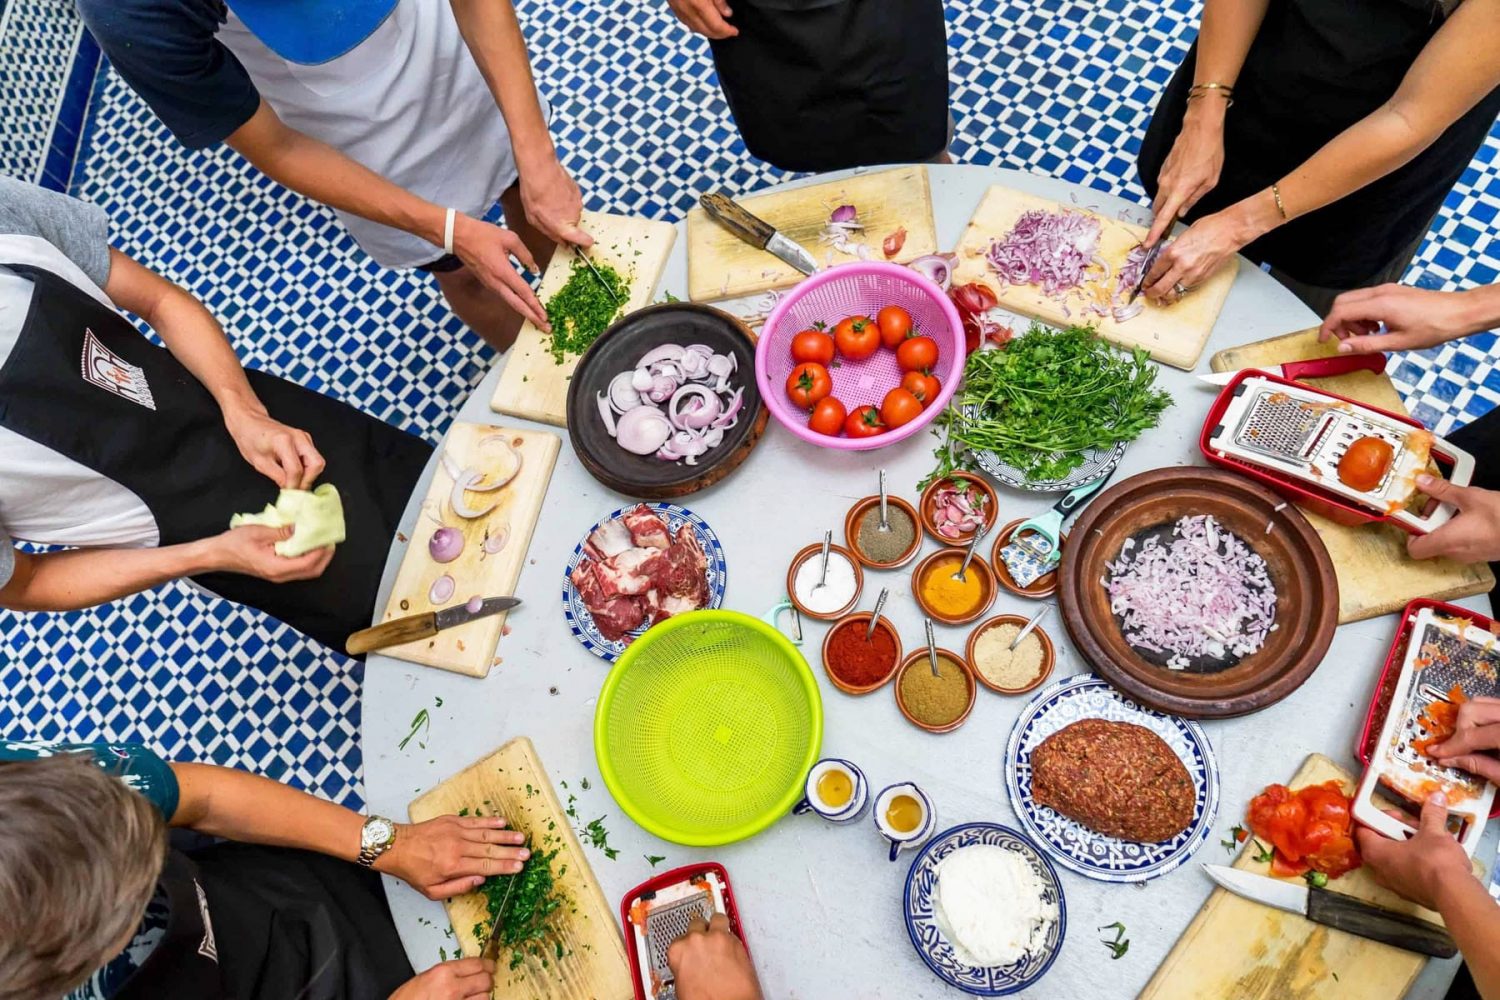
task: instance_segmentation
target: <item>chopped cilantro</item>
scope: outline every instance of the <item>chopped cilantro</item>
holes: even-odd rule
[[[662,861],[666,860],[665,856],[649,855],[645,855],[645,858],[652,867],[654,868]]]
[[[1130,943],[1129,939],[1125,938],[1126,928],[1122,922],[1116,921],[1110,924],[1100,926],[1097,930],[1102,931],[1114,930],[1115,934],[1113,940],[1101,939],[1101,943],[1112,952],[1112,960],[1117,960],[1127,953]]]
[[[418,731],[422,732],[422,739],[418,739],[418,747],[425,749],[426,745],[425,739],[430,731],[430,718],[428,710],[424,708],[418,711],[412,720],[410,732],[398,743],[398,750],[404,750],[411,741],[417,737]]]

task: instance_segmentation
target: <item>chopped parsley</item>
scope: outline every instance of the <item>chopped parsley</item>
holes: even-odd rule
[[[580,257],[575,256],[568,279],[546,304],[547,318],[552,327],[550,351],[556,363],[561,365],[567,355],[581,355],[614,321],[629,297],[629,284],[615,269],[596,260],[597,276]]]
[[[490,876],[478,890],[485,896],[489,927],[498,927],[500,949],[509,954],[508,969],[518,969],[529,956],[539,959],[546,967],[549,950],[557,961],[563,959],[567,953],[553,926],[553,918],[562,907],[565,900],[556,882],[567,870],[554,874],[553,863],[559,851],[555,848],[549,851],[534,851],[518,874]],[[488,944],[486,923],[475,925],[474,934],[482,947]]]
[[[579,832],[583,839],[604,853],[607,859],[614,860],[618,857],[619,850],[608,845],[608,833],[603,825],[604,815],[585,825]]]
[[[645,859],[654,869],[662,861],[666,860],[665,856],[649,855],[644,855]]]
[[[1129,939],[1125,938],[1126,928],[1122,922],[1117,921],[1110,924],[1099,927],[1098,931],[1108,931],[1113,930],[1115,934],[1113,940],[1101,939],[1101,943],[1112,952],[1112,960],[1118,960],[1127,953],[1130,943]]]
[[[426,738],[430,731],[430,718],[428,710],[424,708],[418,711],[412,720],[410,732],[398,743],[398,750],[404,750],[411,741],[417,737],[418,732],[422,732],[422,738],[418,740],[418,747],[426,749]]]

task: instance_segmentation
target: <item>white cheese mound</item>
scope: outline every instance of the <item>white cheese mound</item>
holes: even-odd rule
[[[978,844],[956,850],[938,863],[933,897],[936,926],[952,945],[959,960],[973,967],[991,967],[1011,965],[1039,946],[1057,916],[1056,904],[1042,901],[1043,883],[1022,855],[999,846]]]

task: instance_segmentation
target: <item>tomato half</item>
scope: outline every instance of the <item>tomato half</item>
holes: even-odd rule
[[[912,319],[907,310],[898,306],[885,306],[877,314],[876,321],[880,331],[881,342],[886,349],[896,350],[908,336],[912,328]]]
[[[900,344],[897,350],[897,363],[905,371],[926,371],[935,366],[938,360],[938,345],[932,338],[925,336],[910,337]]]
[[[937,398],[941,390],[940,381],[934,376],[918,371],[910,371],[905,374],[902,380],[901,386],[917,398],[924,408]]]
[[[834,338],[824,330],[813,328],[802,331],[794,336],[791,346],[791,355],[794,362],[801,363],[811,362],[827,366],[833,361],[835,354],[835,345]]]
[[[836,397],[828,396],[815,403],[807,426],[815,432],[829,436],[838,437],[843,430],[847,414],[845,406]]]
[[[881,342],[879,329],[874,320],[864,316],[851,316],[842,320],[835,326],[834,335],[838,353],[849,361],[862,361],[872,356],[879,347]]]
[[[868,404],[857,408],[848,414],[844,427],[846,433],[853,438],[866,438],[878,435],[885,432],[886,428],[876,407]]]
[[[1338,463],[1337,474],[1340,481],[1351,489],[1367,492],[1375,489],[1384,477],[1394,457],[1394,451],[1391,444],[1379,437],[1367,436],[1359,438],[1350,444]]]
[[[923,407],[915,395],[906,389],[898,387],[890,390],[884,398],[880,408],[880,417],[890,428],[899,427],[910,422],[921,414]]]
[[[787,379],[786,388],[787,393],[794,405],[803,410],[811,410],[816,403],[830,394],[832,387],[831,379],[826,368],[820,364],[808,362],[796,366]]]

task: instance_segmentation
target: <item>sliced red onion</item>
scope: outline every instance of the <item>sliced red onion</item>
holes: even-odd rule
[[[483,598],[478,595],[474,595],[465,603],[465,609],[471,614],[478,614],[483,606]]]
[[[855,206],[851,204],[845,204],[834,209],[829,218],[830,223],[849,223],[857,221],[857,211]]]
[[[654,379],[653,375],[648,368],[641,366],[636,369],[632,374],[632,380],[631,384],[633,389],[640,393],[645,393],[651,389]]]
[[[1071,211],[1053,212],[1038,209],[1024,213],[1009,233],[993,241],[986,257],[993,271],[1003,283],[1014,285],[1039,285],[1047,296],[1060,301],[1077,291],[1083,284],[1091,267],[1096,266],[1098,244],[1102,229],[1102,221],[1088,213]]]
[[[429,602],[434,605],[444,605],[452,598],[456,588],[455,580],[447,574],[443,574],[432,583],[428,595]]]
[[[743,404],[743,388],[737,388],[734,392],[724,410],[718,417],[711,422],[710,427],[725,428],[732,425],[741,409]]]
[[[884,239],[882,246],[882,251],[887,259],[894,258],[903,247],[907,237],[907,232],[904,227],[900,227]]]
[[[456,480],[450,495],[450,505],[457,516],[467,519],[474,519],[484,516],[497,505],[493,503],[482,509],[476,509],[467,504],[464,494],[483,479],[483,473],[469,469],[464,469],[460,478]]]
[[[688,385],[679,389],[673,396],[668,405],[668,414],[671,421],[676,427],[697,429],[708,427],[722,412],[723,404],[716,393],[704,386],[698,385]],[[698,403],[689,410],[686,404],[696,399]]]
[[[616,441],[624,448],[634,454],[645,455],[654,453],[671,437],[673,428],[667,417],[655,407],[640,407],[623,414],[617,423]]]
[[[616,428],[613,409],[608,398],[602,393],[596,393],[597,406],[607,432],[613,438],[616,433]]]
[[[707,367],[710,374],[722,380],[728,377],[733,371],[735,367],[735,355],[731,353],[727,355],[714,355],[709,358]]]
[[[678,387],[677,379],[664,375],[654,376],[651,388],[647,391],[647,395],[653,403],[663,403],[670,399]]]
[[[633,384],[634,372],[621,372],[612,379],[608,388],[608,398],[611,405],[617,410],[622,413],[641,405],[639,394]]]
[[[681,375],[687,380],[698,380],[709,374],[709,365],[713,355],[699,353],[690,349],[684,356],[680,364]]]
[[[467,487],[468,491],[479,492],[493,492],[502,488],[514,480],[522,470],[524,460],[522,456],[504,435],[491,435],[481,440],[480,445],[481,450],[488,442],[497,442],[506,449],[514,463],[509,475],[490,483],[475,482]]]
[[[437,563],[448,563],[458,558],[462,552],[465,544],[463,533],[456,528],[444,526],[434,531],[428,542],[429,555]]]
[[[941,255],[934,254],[920,257],[910,262],[907,266],[937,284],[946,293],[951,287],[952,270],[949,260]]]
[[[508,525],[495,534],[487,536],[482,544],[482,548],[485,553],[493,555],[501,551],[507,543],[509,536],[509,527]]]
[[[681,359],[685,351],[683,347],[677,344],[667,343],[659,346],[647,352],[638,362],[638,367],[647,367],[659,361],[677,361]]]

